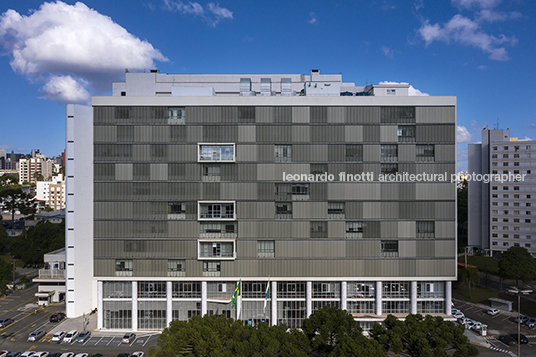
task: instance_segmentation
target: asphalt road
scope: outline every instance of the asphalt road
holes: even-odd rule
[[[15,351],[47,351],[51,353],[59,352],[90,353],[100,353],[108,357],[114,357],[121,353],[131,353],[137,351],[143,351],[146,355],[150,346],[155,346],[159,334],[138,332],[137,337],[131,344],[121,344],[122,333],[115,332],[97,331],[83,344],[76,343],[68,344],[51,342],[53,331],[58,329],[58,324],[49,321],[51,315],[56,312],[65,310],[65,304],[59,304],[38,308],[34,294],[37,290],[37,286],[33,286],[19,291],[0,300],[0,318],[13,318],[15,322],[5,327],[0,329],[0,350]],[[28,342],[27,337],[34,330],[44,330],[47,334],[36,342]],[[70,320],[63,323],[72,326],[72,322],[79,322]]]

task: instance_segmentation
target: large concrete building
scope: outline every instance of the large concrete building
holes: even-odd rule
[[[469,171],[468,194],[469,215],[468,220],[468,245],[473,249],[482,249],[490,255],[498,255],[513,246],[525,247],[536,259],[536,243],[532,243],[536,236],[536,188],[535,184],[536,170],[536,140],[520,140],[516,137],[510,137],[510,130],[492,129],[483,129],[482,134],[482,143],[468,145],[468,167]]]
[[[152,71],[148,73],[126,73],[126,82],[113,84],[113,96],[93,98],[92,107],[68,105],[66,109],[67,214],[66,223],[66,295],[68,316],[73,317],[97,308],[99,329],[161,330],[173,320],[185,320],[197,314],[223,314],[253,324],[263,321],[297,328],[305,317],[327,304],[348,310],[365,328],[391,314],[423,313],[448,317],[451,303],[451,281],[456,280],[456,183],[449,180],[455,170],[456,97],[410,96],[408,84],[358,86],[342,82],[342,75],[324,75],[315,70],[305,75],[172,75]],[[230,300],[238,281],[242,292],[235,307]]]

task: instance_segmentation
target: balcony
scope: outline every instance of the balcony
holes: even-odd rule
[[[65,279],[65,270],[63,269],[46,269],[42,268],[44,269],[39,269],[39,279]]]

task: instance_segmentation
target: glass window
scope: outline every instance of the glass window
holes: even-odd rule
[[[235,206],[234,202],[225,202],[221,203],[199,203],[199,219],[235,219],[235,211],[234,206]]]
[[[346,222],[346,238],[361,238],[363,237],[364,227],[365,227],[364,222],[360,221],[354,221],[352,222]]]
[[[234,242],[199,242],[199,258],[234,258]]]
[[[415,126],[411,125],[400,125],[399,124],[397,134],[399,143],[400,142],[415,142]]]
[[[416,224],[416,237],[419,238],[434,238],[435,236],[435,222],[433,221],[417,221]]]
[[[433,162],[435,159],[435,146],[433,145],[424,145],[418,144],[420,145],[416,145],[416,161],[419,162]]]
[[[214,222],[200,222],[200,237],[210,237],[235,238],[237,234],[237,222]]]
[[[274,161],[277,162],[291,162],[292,160],[292,145],[275,145],[274,148]]]
[[[130,259],[117,259],[115,262],[115,275],[118,276],[132,276],[133,266],[133,261]]]
[[[398,171],[398,164],[396,163],[382,163],[380,169],[381,167],[381,173],[384,174],[396,174]]]
[[[398,241],[396,240],[382,240],[381,243],[381,257],[397,257],[399,256],[399,252],[398,247],[399,249]]]
[[[181,259],[169,259],[168,262],[168,276],[184,276],[185,274],[185,260]]]
[[[201,282],[177,282],[173,281],[172,284],[172,298],[201,298]]]
[[[410,287],[409,282],[390,281],[386,281],[382,283],[382,298],[409,298],[410,294]]]
[[[275,257],[275,241],[273,240],[261,240],[257,241],[257,257],[260,258],[271,258]]]
[[[217,261],[203,261],[203,276],[220,276],[221,274],[221,262]]]
[[[166,298],[167,294],[166,289],[166,282],[147,282],[141,281],[137,283],[138,294],[138,298]]]
[[[220,172],[220,165],[218,164],[203,164],[202,169],[202,180],[205,181],[220,181],[221,177]]]
[[[346,161],[349,162],[359,162],[363,160],[363,146],[360,144],[347,144],[345,148],[346,150]]]
[[[220,161],[235,162],[235,144],[199,144],[199,155],[198,160],[199,162],[210,161]]]
[[[292,219],[292,202],[276,202],[275,205],[275,218],[278,219]]]
[[[394,162],[398,161],[398,145],[381,145],[381,161],[384,162]]]
[[[339,218],[345,218],[345,203],[343,202],[328,202],[328,218],[336,219]]]
[[[185,219],[186,217],[186,204],[183,202],[168,202],[168,219]]]
[[[169,107],[168,110],[168,124],[184,124],[185,122],[185,107]]]
[[[328,235],[327,228],[327,222],[325,221],[312,221],[314,222],[310,222],[310,237],[313,238],[327,238],[327,233]]]

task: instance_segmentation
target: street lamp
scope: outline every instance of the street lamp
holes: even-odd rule
[[[517,341],[518,345],[518,357],[520,357],[521,356],[520,351],[520,325],[521,321],[520,316],[520,298],[521,294],[526,295],[534,291],[529,289],[524,290],[520,290],[516,287],[510,287],[510,289],[508,289],[508,292],[518,296],[518,337]]]

